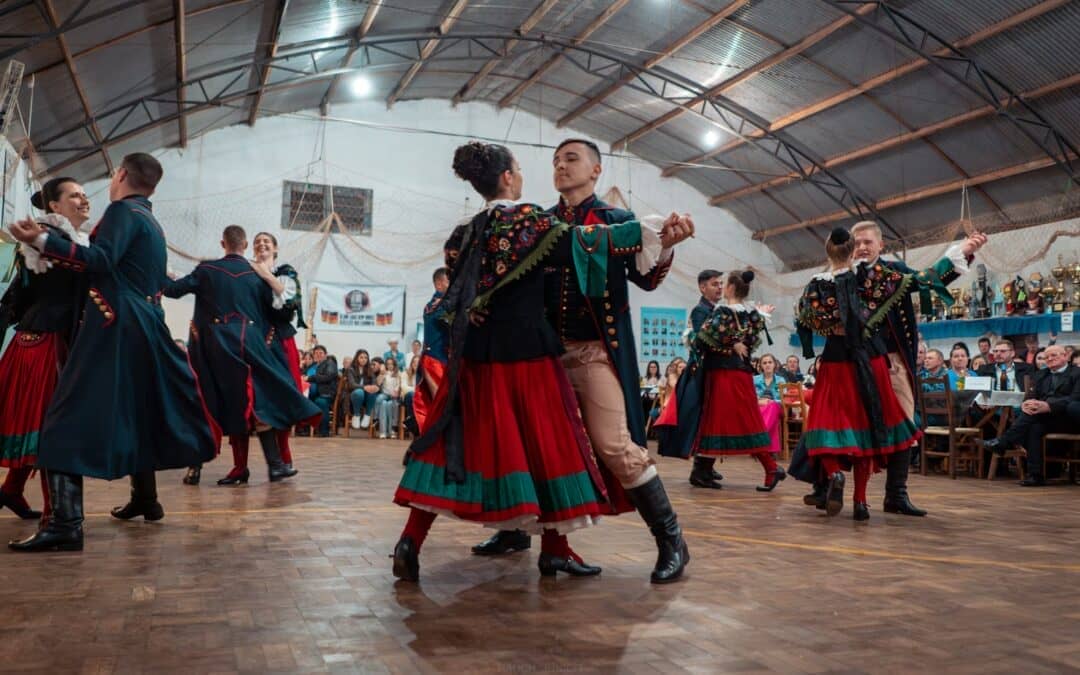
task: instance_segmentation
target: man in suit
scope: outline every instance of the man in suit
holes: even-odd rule
[[[247,456],[251,429],[257,430],[269,471],[269,481],[277,481],[296,474],[282,460],[275,430],[287,429],[298,423],[314,421],[320,412],[298,389],[284,360],[273,352],[273,291],[243,255],[248,245],[245,231],[240,226],[230,225],[224,229],[221,242],[224,258],[201,263],[188,275],[170,282],[163,292],[167,297],[178,298],[191,293],[196,297],[190,340],[190,360],[201,381],[208,408],[228,436],[233,451],[234,465],[228,475],[218,481],[219,486],[248,482]]]
[[[1035,366],[1016,360],[1014,345],[1010,340],[1000,339],[994,345],[990,352],[994,363],[989,363],[979,368],[977,374],[981,376],[993,378],[993,390],[1023,392],[1025,388],[1027,378],[1033,376],[1035,372]]]
[[[697,305],[690,312],[691,330],[688,340],[692,344],[693,338],[721,300],[723,292],[723,280],[721,272],[711,269],[706,269],[699,273],[698,278],[699,289],[701,296]],[[695,456],[689,480],[692,486],[716,489],[720,489],[723,476],[714,469],[716,457]]]
[[[1032,394],[1021,406],[1021,414],[999,438],[984,442],[984,447],[999,455],[1008,449],[1018,446],[1024,447],[1027,452],[1028,476],[1019,484],[1023,486],[1045,486],[1042,440],[1047,433],[1080,433],[1080,368],[1070,364],[1063,346],[1053,345],[1045,349],[1047,368],[1038,371],[1033,375],[1034,382]]]

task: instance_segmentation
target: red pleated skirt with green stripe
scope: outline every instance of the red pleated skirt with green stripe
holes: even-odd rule
[[[605,503],[606,495],[571,387],[561,364],[554,356],[524,361],[503,363],[465,362],[460,381],[460,399],[465,427],[464,461],[466,476],[464,483],[448,482],[445,476],[445,450],[441,441],[409,461],[393,499],[396,503],[480,523],[498,529],[524,529],[535,533],[548,528],[564,533],[593,524],[597,516],[610,512]],[[439,397],[429,415],[437,417],[445,397]]]
[[[921,430],[906,416],[891,387],[888,364],[885,357],[879,356],[871,360],[871,367],[882,410],[883,426],[879,433],[880,447],[874,449],[870,433],[870,423],[857,385],[854,364],[850,362],[820,362],[814,390],[813,404],[810,408],[803,437],[810,456],[831,455],[854,457],[868,457],[885,455],[904,450],[912,446],[921,437]]]
[[[58,333],[36,333],[17,331],[0,360],[0,466],[14,468],[33,466],[37,459],[40,429],[57,385],[59,366],[58,350],[62,348]]]
[[[705,392],[698,438],[696,444],[695,453],[704,456],[724,456],[770,452],[771,440],[761,414],[752,376],[748,371],[722,368],[708,370],[705,375]]]

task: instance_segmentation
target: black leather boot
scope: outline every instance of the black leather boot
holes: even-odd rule
[[[531,547],[531,537],[525,532],[521,530],[513,530],[511,531],[498,531],[488,539],[480,544],[472,547],[472,553],[478,555],[492,556],[527,550]]]
[[[721,489],[722,486],[714,476],[714,472],[713,467],[715,463],[716,459],[711,457],[695,456],[693,467],[689,480],[692,486],[713,489]]]
[[[276,482],[297,475],[297,470],[288,466],[282,461],[275,431],[271,429],[257,433],[269,471],[269,482]]]
[[[658,551],[658,558],[650,580],[657,584],[674,582],[681,577],[690,559],[690,555],[675,514],[660,478],[656,476],[643,485],[627,490],[628,497],[637,509],[656,540]]]
[[[164,509],[157,499],[155,474],[152,470],[131,474],[131,497],[129,503],[123,506],[112,509],[111,515],[116,518],[124,520],[129,520],[141,515],[147,521],[156,521],[164,518]]]
[[[843,508],[843,493],[846,480],[844,474],[838,471],[830,476],[826,494],[825,504],[825,508],[827,515],[834,516],[841,512]]]
[[[183,484],[195,486],[199,485],[201,478],[201,471],[202,465],[200,464],[189,467],[186,474],[182,480]]]
[[[20,541],[10,541],[8,545],[13,550],[23,552],[63,551],[81,551],[83,547],[83,533],[82,529],[83,513],[82,476],[48,471],[47,476],[50,492],[51,513],[48,521],[32,536]]]
[[[914,506],[910,500],[907,491],[907,480],[909,471],[911,454],[910,449],[889,455],[886,480],[886,493],[883,506],[884,512],[920,517],[926,516],[928,512]]]
[[[867,503],[854,502],[853,519],[856,521],[864,521],[869,520],[870,516],[868,505]]]
[[[810,506],[815,506],[817,509],[824,510],[825,508],[828,483],[817,482],[813,484],[813,491],[803,496],[803,504]]]

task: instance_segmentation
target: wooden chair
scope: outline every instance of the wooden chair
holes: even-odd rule
[[[956,479],[959,462],[974,462],[978,477],[983,474],[983,454],[980,443],[981,431],[978,427],[960,425],[964,416],[955,409],[952,393],[948,385],[948,377],[930,378],[918,381],[916,385],[920,395],[919,400],[924,436],[920,465],[921,474],[926,475],[929,458],[938,457],[947,460],[950,478]],[[927,441],[932,438],[940,438],[946,440],[947,450],[933,450]],[[946,420],[946,425],[942,426],[927,424],[931,415]],[[924,384],[934,388],[941,384],[942,389],[934,391],[925,391]]]
[[[805,393],[802,383],[778,383],[781,407],[781,430],[782,452],[781,459],[785,460],[789,459],[794,448],[800,440],[809,411],[809,407],[805,399]]]
[[[1069,483],[1076,483],[1078,465],[1080,465],[1080,434],[1058,433],[1045,434],[1042,441],[1043,449],[1043,460],[1044,466],[1050,462],[1067,464],[1069,470]],[[1068,443],[1068,451],[1062,455],[1052,455],[1050,451],[1050,444],[1061,442]]]
[[[333,404],[331,410],[331,433],[337,435],[339,424],[339,417],[343,418],[346,439],[350,437],[351,423],[352,417],[350,395],[347,389],[347,381],[345,376],[341,376],[339,380]]]

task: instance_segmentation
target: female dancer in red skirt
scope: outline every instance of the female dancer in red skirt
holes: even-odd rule
[[[703,364],[705,372],[701,418],[694,446],[694,455],[705,457],[721,457],[735,455],[753,455],[765,469],[764,484],[758,487],[758,491],[772,491],[786,476],[784,470],[778,466],[771,452],[771,440],[759,408],[749,359],[752,351],[761,345],[761,334],[766,332],[765,319],[756,309],[743,305],[755,273],[747,271],[728,273],[723,289],[723,298],[727,302],[716,307],[695,335],[693,346]],[[719,481],[706,480],[695,484],[720,487]]]
[[[504,146],[470,143],[455,151],[454,173],[471,184],[489,202],[486,209],[454,231],[445,248],[451,283],[440,304],[452,318],[449,333],[450,360],[423,434],[414,443],[393,501],[412,510],[394,552],[393,574],[411,582],[419,579],[419,551],[436,514],[448,515],[502,530],[525,529],[541,533],[540,573],[552,577],[559,571],[578,576],[596,575],[601,569],[587,565],[569,547],[564,533],[592,524],[606,509],[605,489],[583,425],[572,388],[559,359],[560,340],[544,316],[543,269],[548,264],[572,265],[578,257],[586,275],[609,255],[629,255],[641,249],[641,228],[636,222],[577,233],[535,205],[519,203],[523,178],[514,156]]]
[[[24,496],[24,487],[34,467],[38,451],[38,434],[56,387],[59,371],[63,364],[76,327],[84,293],[79,277],[70,270],[46,262],[34,248],[23,245],[19,249],[15,278],[0,302],[0,339],[10,323],[18,326],[15,336],[0,361],[0,463],[9,470],[0,491],[0,506],[6,506],[22,519],[41,518],[42,513],[31,509]],[[70,177],[50,179],[32,198],[33,205],[47,214],[37,220],[42,227],[78,243],[87,244],[87,236],[78,229],[89,219],[89,202],[81,185]],[[46,514],[50,511],[47,481],[42,474],[41,482]]]
[[[906,417],[891,387],[885,343],[877,330],[891,306],[911,290],[914,278],[890,269],[879,263],[851,265],[854,242],[846,229],[836,228],[825,245],[831,271],[814,276],[800,299],[797,320],[804,340],[811,338],[807,329],[827,337],[819,363],[813,405],[807,418],[804,438],[810,461],[817,461],[828,480],[826,511],[831,517],[842,510],[845,478],[841,468],[850,462],[854,469],[854,520],[869,520],[866,490],[870,475],[884,456],[911,447],[921,435],[917,426]]]

